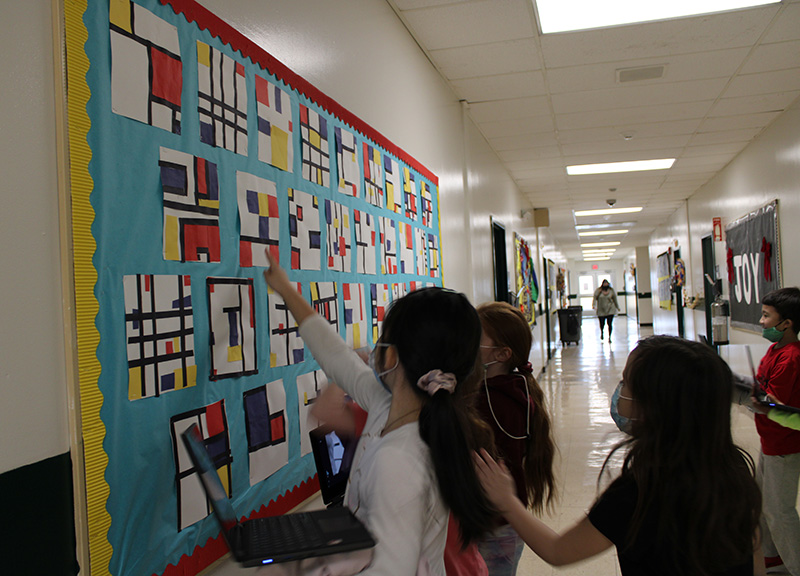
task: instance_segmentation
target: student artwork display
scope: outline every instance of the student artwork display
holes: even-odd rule
[[[658,288],[659,307],[666,310],[672,310],[672,299],[671,284],[672,272],[670,262],[670,252],[663,252],[657,256],[656,261],[657,270]]]
[[[286,513],[319,490],[307,432],[318,424],[309,411],[328,380],[304,345],[297,324],[280,296],[269,291],[263,277],[269,259],[280,263],[303,296],[354,348],[374,345],[392,301],[423,286],[441,285],[438,178],[412,157],[193,0],[74,0],[65,11],[67,58],[70,169],[81,412],[86,484],[89,560],[86,571],[94,575],[191,576],[207,568],[227,551],[180,436],[190,425],[197,424],[238,517]]]
[[[531,258],[530,247],[527,241],[516,233],[514,234],[515,252],[515,273],[517,297],[520,309],[525,316],[530,325],[535,325],[535,312],[534,305],[537,301],[539,296],[538,283],[535,272],[533,259]]]

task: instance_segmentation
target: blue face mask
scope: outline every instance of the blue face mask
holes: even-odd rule
[[[784,331],[779,330],[775,327],[770,327],[762,330],[762,336],[769,341],[774,343],[778,342],[782,339],[784,335]]]
[[[631,433],[632,419],[621,415],[618,411],[618,403],[623,383],[621,380],[615,390],[612,396],[610,406],[610,414],[616,425],[619,430],[624,433],[629,434]],[[625,399],[632,400],[631,398],[625,397]]]
[[[376,367],[375,350],[379,347],[388,347],[392,345],[389,344],[378,342],[370,353],[368,363],[376,378],[387,391],[391,394],[391,391],[384,381],[383,376],[392,372],[399,366],[399,358],[393,367],[383,371],[379,372]]]

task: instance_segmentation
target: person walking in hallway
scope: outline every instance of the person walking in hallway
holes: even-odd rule
[[[592,306],[596,311],[600,326],[600,336],[602,341],[603,333],[606,323],[608,327],[608,341],[611,342],[611,338],[614,315],[619,312],[619,308],[616,293],[608,281],[604,279],[601,284],[594,293],[593,297]]]

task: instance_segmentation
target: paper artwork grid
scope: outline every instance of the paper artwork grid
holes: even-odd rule
[[[256,343],[256,317],[252,278],[207,278],[209,313],[211,356],[211,380],[229,377],[248,375],[257,373]]]
[[[417,221],[418,212],[416,178],[415,174],[407,167],[403,165],[403,200],[405,216],[413,221]]]
[[[361,348],[368,345],[368,337],[367,320],[365,304],[365,289],[363,284],[353,283],[344,283],[342,289],[344,309],[345,338],[350,347],[356,349]]]
[[[423,229],[412,226],[413,230],[416,259],[416,274],[419,276],[428,276],[429,272],[427,255],[426,250],[427,245],[426,238],[426,233]]]
[[[305,359],[304,342],[300,336],[297,323],[280,295],[268,287],[270,355],[270,368],[302,363]],[[297,290],[302,294],[301,283],[293,283]]]
[[[358,157],[358,144],[355,135],[349,131],[339,127],[334,127],[336,157],[338,177],[338,191],[344,194],[356,198],[360,197],[360,181],[361,181]]]
[[[255,74],[256,104],[258,132],[258,160],[288,172],[293,172],[293,151],[294,147],[293,132],[292,107],[290,94],[271,82]]]
[[[363,146],[365,195],[367,202],[381,209],[384,205],[384,180],[383,169],[380,150],[364,141]]]
[[[128,363],[128,399],[133,400],[160,395],[163,393],[195,386],[197,370],[194,351],[194,327],[190,276],[168,275],[129,275],[123,277],[127,353]]]
[[[277,192],[277,187],[275,182],[252,175],[245,172],[237,171],[237,196],[240,225],[240,239],[239,246],[241,267],[268,266],[265,249],[269,249],[271,258],[279,261],[279,237],[280,225]]]
[[[310,286],[311,304],[315,311],[328,321],[334,328],[339,333],[339,305],[337,284],[334,282],[311,282]]]
[[[299,375],[296,380],[298,403],[298,411],[300,428],[301,450],[301,456],[311,453],[311,445],[309,436],[309,432],[320,425],[320,421],[312,415],[310,411],[312,406],[317,399],[320,393],[327,385],[327,379],[322,370]]]
[[[384,155],[385,192],[386,198],[386,208],[398,214],[403,214],[403,196],[402,179],[398,162],[388,155]]]
[[[379,217],[381,250],[381,273],[392,275],[397,274],[397,222],[385,217]]]
[[[431,278],[440,278],[441,271],[440,270],[439,243],[438,236],[428,232],[428,262],[429,274]]]
[[[112,109],[114,113],[166,130],[175,134],[181,134],[182,63],[177,28],[142,7],[127,0],[113,0],[110,4],[109,18],[111,51],[111,87]]]
[[[200,157],[161,147],[159,164],[163,198],[163,255],[165,260],[185,262],[193,261],[210,262],[220,262],[219,195],[217,165]]]
[[[403,222],[398,222],[398,228],[400,240],[399,247],[399,272],[402,274],[411,274],[415,273],[414,265],[413,236],[412,226]]]
[[[289,204],[289,232],[291,243],[291,269],[298,270],[321,270],[321,233],[318,200],[316,196],[302,191],[290,188],[288,192]]]
[[[431,227],[434,225],[433,214],[433,205],[432,194],[430,186],[426,181],[422,180],[420,182],[420,191],[422,220],[422,224],[427,227]]]
[[[304,105],[300,103],[300,120],[302,163],[302,175],[306,180],[325,187],[329,187],[330,175],[330,156],[328,140],[328,124],[326,118]]]
[[[339,203],[325,199],[325,212],[327,239],[327,263],[328,269],[343,272],[351,272],[351,233],[349,209]]]
[[[285,392],[282,380],[277,380],[243,393],[243,401],[249,460],[250,482],[251,486],[268,478],[288,463],[287,417]]]
[[[394,283],[391,285],[392,291],[392,300],[397,300],[409,293],[409,288],[408,284],[404,283]]]
[[[371,315],[373,343],[378,341],[382,328],[383,321],[391,300],[391,293],[389,284],[370,284]]]
[[[353,216],[355,231],[357,274],[364,274],[375,275],[377,272],[376,242],[378,238],[376,218],[369,213],[354,209]]]
[[[181,436],[192,424],[197,424],[200,430],[206,447],[213,462],[228,497],[232,497],[232,489],[231,466],[232,458],[224,399],[204,407],[175,415],[170,420],[173,456],[175,465],[175,476],[177,491],[177,530],[182,530],[201,520],[210,514],[210,509],[195,468],[184,446]]]
[[[218,50],[197,40],[198,76],[198,107],[200,126],[200,140],[204,143],[246,156],[248,155],[247,103],[247,90],[244,66]]]

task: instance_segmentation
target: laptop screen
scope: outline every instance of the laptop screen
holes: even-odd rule
[[[323,425],[309,432],[313,454],[323,500],[325,504],[340,502],[343,498],[350,472],[357,439],[353,438],[341,437],[328,427]]]

